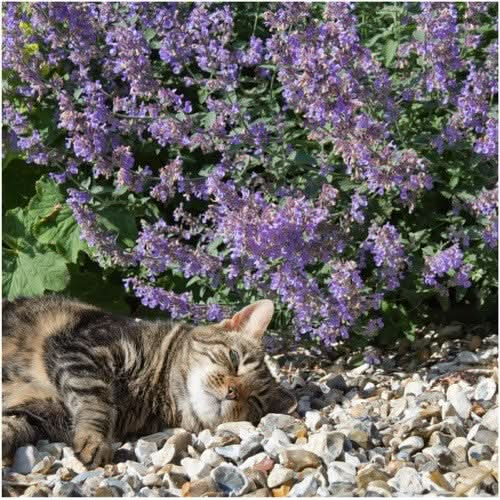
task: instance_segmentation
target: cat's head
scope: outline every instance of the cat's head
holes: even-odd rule
[[[296,407],[297,403],[294,395],[279,385],[272,376],[264,360],[264,351],[262,347],[262,337],[273,316],[274,308],[271,300],[261,300],[246,307],[232,317],[214,325],[197,327],[192,332],[193,341],[192,345],[191,362],[187,383],[192,409],[204,426],[212,428],[223,422],[247,420],[255,424],[267,413],[291,413]]]

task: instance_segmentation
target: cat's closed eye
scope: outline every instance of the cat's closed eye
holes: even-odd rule
[[[231,350],[229,351],[229,355],[231,362],[231,363],[234,369],[237,370],[239,365],[239,359],[240,361],[239,355],[235,350]]]

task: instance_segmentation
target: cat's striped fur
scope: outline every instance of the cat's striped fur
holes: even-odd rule
[[[260,341],[273,313],[272,302],[264,300],[246,307],[232,318],[215,325],[199,326],[163,321],[138,321],[113,315],[86,304],[58,296],[28,299],[22,298],[3,303],[3,418],[2,431],[3,457],[10,456],[18,446],[44,439],[71,443],[83,462],[95,466],[111,459],[111,441],[124,439],[129,434],[151,434],[163,428],[178,426],[194,431],[213,427],[224,421],[245,420],[256,422],[267,412],[289,412],[295,408],[295,399],[275,382],[264,362]]]

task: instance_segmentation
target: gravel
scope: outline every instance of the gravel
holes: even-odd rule
[[[334,362],[304,348],[269,357],[268,362],[281,384],[294,390],[299,402],[298,412],[292,415],[268,414],[255,426],[248,422],[232,422],[195,434],[179,429],[169,429],[126,443],[115,443],[114,463],[89,471],[66,444],[43,441],[17,449],[13,461],[3,468],[3,496],[139,496],[143,497],[186,496],[293,496],[297,497],[370,496],[498,496],[498,413],[497,336],[473,335],[474,343],[456,324],[437,332],[430,331],[419,340],[428,344],[429,358],[423,360],[406,348],[384,353],[382,364],[351,366],[355,356],[339,355]]]

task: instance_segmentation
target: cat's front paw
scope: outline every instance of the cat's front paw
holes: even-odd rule
[[[82,431],[75,434],[73,445],[74,450],[78,455],[80,459],[83,463],[91,468],[94,468],[111,462],[113,454],[111,443],[106,440],[101,434],[89,431]]]

